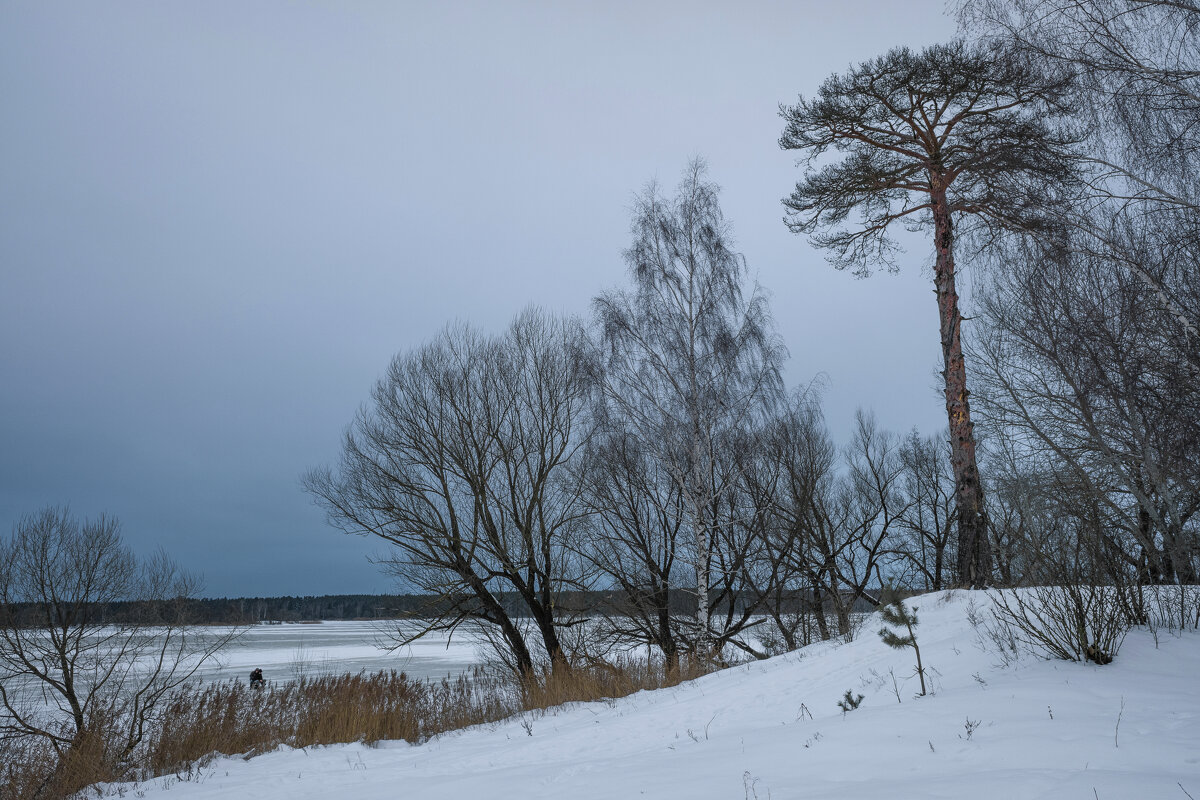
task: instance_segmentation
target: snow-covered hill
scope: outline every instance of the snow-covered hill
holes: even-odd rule
[[[1200,800],[1200,635],[1150,637],[1144,630],[1131,632],[1114,664],[1104,666],[1026,659],[1015,666],[999,667],[995,655],[983,651],[967,618],[968,592],[933,594],[913,600],[921,619],[917,634],[925,665],[932,670],[933,695],[917,698],[916,678],[901,683],[898,703],[888,670],[902,679],[913,672],[912,652],[887,649],[877,637],[878,617],[869,620],[856,642],[820,644],[792,654],[719,672],[683,686],[604,703],[577,704],[550,712],[451,734],[420,746],[392,743],[285,750],[250,759],[219,759],[188,782],[169,777],[127,789],[170,800],[350,800],[531,798],[667,798],[706,799],[879,798],[1100,798]],[[866,695],[859,709],[844,715],[836,705],[847,689]]]

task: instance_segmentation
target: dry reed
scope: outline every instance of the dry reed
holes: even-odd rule
[[[478,668],[465,676],[433,682],[416,681],[397,671],[305,677],[290,683],[274,683],[255,689],[238,680],[180,687],[152,721],[143,741],[125,763],[113,763],[114,742],[105,740],[110,727],[98,723],[83,745],[67,757],[59,758],[50,747],[32,740],[0,742],[0,800],[60,799],[98,782],[148,778],[168,774],[185,775],[219,755],[256,755],[285,744],[296,748],[337,743],[400,740],[419,743],[445,732],[497,721],[521,713],[540,711],[569,702],[618,698],[645,689],[663,688],[697,676],[704,670],[688,664],[669,674],[660,662],[625,658],[540,674],[524,681]]]

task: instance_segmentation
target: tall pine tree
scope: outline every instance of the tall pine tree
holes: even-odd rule
[[[789,228],[832,252],[834,264],[865,277],[881,264],[894,268],[895,241],[888,236],[894,222],[932,228],[935,247],[934,271],[958,519],[958,571],[960,584],[978,588],[990,581],[991,559],[963,354],[956,262],[956,225],[965,220],[1003,228],[1029,228],[1041,221],[1047,188],[1071,179],[1069,150],[1074,141],[1049,124],[1068,88],[1067,76],[1046,77],[1004,51],[954,42],[916,52],[902,47],[825,81],[814,97],[780,109],[786,124],[779,146],[803,152],[808,168],[785,204]],[[843,225],[857,211],[862,224]],[[830,149],[843,155],[839,160],[825,157]]]

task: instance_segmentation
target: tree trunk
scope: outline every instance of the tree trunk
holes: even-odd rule
[[[665,669],[668,676],[673,677],[679,673],[679,656],[678,647],[671,627],[669,585],[665,584],[656,591],[655,596],[658,613],[657,621],[658,631],[657,635],[659,644],[663,652]]]
[[[816,617],[820,638],[824,641],[830,641],[831,635],[826,614],[825,615],[823,596],[818,586],[815,582],[811,588],[813,599],[813,609]]]
[[[961,339],[961,319],[956,288],[952,222],[944,188],[935,177],[934,190],[931,195],[936,247],[935,281],[944,365],[945,395],[949,426],[952,468],[955,481],[955,494],[958,519],[958,575],[960,585],[972,588],[984,588],[991,578],[991,556],[983,494],[976,462],[976,448],[966,386],[966,374]]]
[[[702,659],[708,659],[712,647],[710,612],[710,585],[709,564],[710,540],[708,526],[702,519],[697,526],[697,596],[697,624],[698,630],[697,649]]]
[[[503,637],[509,645],[520,678],[527,679],[534,675],[532,656],[521,633],[501,604],[489,590],[480,578],[467,569],[458,572],[475,596],[490,614],[494,622],[500,626]]]
[[[554,619],[552,609],[538,608],[534,613],[535,622],[542,637],[545,648],[550,659],[552,672],[556,673],[564,673],[570,671],[570,665],[563,650],[560,639],[557,635],[557,626]]]
[[[534,674],[532,657],[522,636],[507,614],[503,614],[500,623],[504,637],[509,644],[515,661],[518,674],[523,678],[531,678]]]
[[[704,435],[698,407],[698,382],[695,376],[695,369],[691,368],[690,388],[691,392],[692,458],[689,495],[695,532],[696,549],[697,639],[696,650],[702,662],[707,662],[711,655],[712,643],[710,620],[710,583],[711,533],[709,519],[713,494],[709,479],[707,441]]]
[[[678,677],[680,668],[679,651],[673,639],[668,639],[661,642],[664,658],[664,668],[667,679],[674,679]]]

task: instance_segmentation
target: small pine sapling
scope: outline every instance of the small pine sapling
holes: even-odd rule
[[[861,693],[856,696],[848,688],[842,700],[838,701],[837,705],[843,711],[843,717],[847,713],[858,708],[865,697]]]
[[[907,608],[898,596],[894,596],[891,600],[882,606],[880,610],[882,620],[887,627],[880,628],[879,634],[883,642],[890,647],[897,649],[912,647],[916,656],[916,673],[920,679],[922,697],[927,694],[920,651],[916,640],[914,628],[918,623],[915,607],[911,609]],[[893,628],[901,629],[902,633],[897,633]]]

